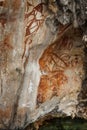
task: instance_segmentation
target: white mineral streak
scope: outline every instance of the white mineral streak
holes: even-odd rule
[[[60,101],[59,97],[55,97],[57,96],[54,97],[50,100],[49,100],[42,104],[41,105],[39,108],[31,112],[33,113],[30,113],[30,118],[29,116],[30,120],[29,118],[30,122],[34,122],[35,121],[40,117],[42,117],[50,112],[56,108],[54,107],[57,107]]]
[[[80,69],[76,68],[69,68],[66,70],[65,71],[65,75],[66,75],[68,79],[68,83],[64,84],[63,89],[64,87],[64,92],[62,89],[62,94],[60,95],[64,95],[62,99],[59,104],[59,110],[63,112],[67,115],[69,116],[73,115],[74,116],[76,112],[76,106],[78,103],[77,99],[79,92],[81,88],[82,83],[81,80],[81,79],[79,74],[80,72],[82,76],[82,69],[84,68],[80,67],[78,68]],[[78,73],[76,73],[77,71]]]
[[[30,81],[29,88],[28,87],[29,94],[33,92],[33,86],[34,88],[32,81]]]
[[[6,1],[4,0],[0,0],[0,2]]]
[[[0,78],[0,97],[2,94],[2,80]]]
[[[11,62],[8,63],[8,69],[11,71],[16,70],[16,68],[19,68],[21,71],[22,65],[22,57],[21,59],[23,52],[23,42],[24,28],[24,21],[22,20],[20,19],[22,18],[18,19],[17,20],[16,27],[12,40],[12,45],[14,49],[13,50],[11,55],[10,53],[12,60],[11,58]],[[11,31],[12,30],[13,31],[15,27],[15,23],[14,25],[13,23],[9,25],[7,29],[7,30]]]
[[[16,53],[17,53],[15,49],[13,51],[13,57],[15,57]]]
[[[70,0],[61,0],[61,3],[65,5],[67,5],[69,1]]]
[[[83,37],[83,41],[87,42],[87,35],[84,35]]]
[[[43,37],[42,40],[43,43],[42,44],[34,47],[29,51],[29,55],[28,62],[25,68],[25,72],[23,86],[22,92],[19,103],[19,107],[28,107],[29,112],[30,111],[33,111],[35,109],[36,105],[37,96],[38,88],[40,80],[41,72],[40,73],[39,63],[38,61],[40,57],[51,41],[54,40],[55,35],[54,37],[50,32],[48,28],[46,34],[47,34],[43,42]],[[38,36],[37,39],[39,38]]]
[[[40,77],[39,79],[40,75],[40,73],[39,66],[37,62],[36,60],[36,62],[34,61],[31,62],[29,61],[26,67],[26,68],[25,72],[26,70],[25,75],[23,86],[24,86],[22,92],[23,96],[22,94],[22,103],[27,105],[28,103],[28,107],[29,106],[31,110],[34,109],[36,102],[37,88],[39,81]]]

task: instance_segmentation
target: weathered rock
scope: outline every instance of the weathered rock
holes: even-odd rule
[[[0,3],[0,129],[23,129],[31,123],[48,114],[57,116],[61,115],[76,117],[74,116],[82,117],[87,119],[87,100],[86,69],[86,58],[87,52],[86,39],[86,28],[84,28],[86,24],[86,12],[83,8],[83,5],[86,8],[85,0],[81,6],[81,2],[75,1],[68,1],[60,0],[60,2],[54,0],[50,1],[42,0],[44,1],[22,0],[7,0],[1,0]],[[79,16],[75,11],[81,7],[81,15]],[[78,22],[81,17],[83,22]],[[84,13],[83,17],[80,16]],[[72,22],[74,18],[74,23]],[[83,33],[85,34],[84,36],[83,38]]]

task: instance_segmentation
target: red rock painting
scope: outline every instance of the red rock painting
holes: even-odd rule
[[[82,67],[82,61],[83,55],[80,49],[76,47],[73,35],[73,31],[72,30],[72,34],[66,33],[58,40],[51,45],[47,48],[42,56],[39,61],[40,65],[40,67],[42,74],[39,86],[38,93],[38,103],[41,103],[46,101],[50,99],[54,96],[63,96],[67,94],[67,90],[69,92],[71,88],[70,88],[69,84],[70,76],[71,74],[72,81],[70,81],[75,83],[79,81],[79,73],[78,75],[76,74],[75,76],[76,71],[81,74],[82,73],[82,69],[81,72],[79,69],[81,65]],[[74,87],[73,85],[72,88]]]

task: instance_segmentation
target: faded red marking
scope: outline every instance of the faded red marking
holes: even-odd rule
[[[7,21],[7,18],[6,13],[2,13],[1,15],[0,13],[0,23],[1,23],[4,28]]]
[[[58,35],[64,34],[62,33],[68,30],[67,29],[70,27],[70,24],[64,26],[60,24],[59,29]]]
[[[35,18],[35,13],[36,11],[41,13],[42,14],[43,9],[43,5],[47,5],[45,3],[41,3],[36,6],[35,7],[32,5],[30,6],[33,6],[33,10],[32,11],[28,13],[29,12],[25,13],[25,19],[31,16],[32,15],[34,15]]]
[[[64,71],[56,71],[58,72],[54,71],[56,72],[48,73],[49,74],[45,76],[45,75],[41,77],[41,78],[38,90],[38,95],[37,99],[38,103],[40,103],[45,102],[45,101],[50,99],[51,97],[55,95],[56,97],[56,95],[59,96],[59,92],[61,88],[61,84],[62,85],[68,82],[68,80],[64,73]]]
[[[10,34],[7,36],[6,36],[3,42],[6,48],[9,49],[13,49],[13,47],[10,42]]]
[[[73,43],[71,39],[69,38],[71,37],[65,36],[63,37],[62,37],[61,41],[58,42],[58,44],[57,49],[60,50],[65,50],[63,49],[67,50],[71,50],[73,46]]]
[[[26,49],[27,46],[25,41],[24,52],[22,56],[22,60],[25,55]],[[28,44],[31,44],[32,42],[31,38],[30,41]]]
[[[74,50],[71,50],[75,48],[73,48],[73,44],[74,40],[72,36],[67,33],[64,33],[66,34],[62,36],[61,39],[59,39],[47,48],[44,52],[42,56],[39,61],[41,71],[43,72],[41,78],[38,91],[38,97],[37,102],[40,103],[38,102],[42,103],[48,100],[54,96],[54,95],[57,96],[61,96],[61,93],[67,90],[63,90],[66,88],[65,85],[66,84],[68,84],[68,78],[66,74],[64,72],[66,71],[64,70],[68,68],[69,67],[74,67],[79,64],[80,59],[79,58],[79,54],[77,55],[78,54],[73,54],[72,56],[71,52]],[[77,81],[77,79],[74,80]],[[43,77],[43,81],[42,79]],[[48,95],[49,93],[49,97]]]
[[[3,6],[3,1],[0,1],[0,6]]]
[[[21,5],[21,1],[19,0],[13,0],[12,5],[12,7],[14,11],[18,11],[19,10]]]
[[[30,35],[37,31],[42,23],[43,23],[43,18],[39,19],[36,18],[36,16],[38,12],[42,15],[43,7],[44,3],[41,3],[39,4],[33,8],[34,9],[30,12],[25,14],[25,19],[31,17],[29,16],[33,16],[33,18],[26,24],[28,25],[26,29],[26,36]],[[31,34],[30,30],[33,29],[34,27],[34,30]],[[33,28],[32,26],[34,22],[36,24]]]
[[[31,35],[36,32],[37,32],[40,27],[42,24],[44,20],[42,17],[40,18],[40,19],[37,18],[37,14],[40,13],[40,15],[42,16],[43,6],[44,4],[45,6],[45,3],[41,3],[34,7],[33,4],[32,4],[29,2],[27,2],[27,7],[28,9],[30,5],[30,8],[32,5],[33,8],[31,12],[28,12],[28,10],[25,14],[25,20],[27,20],[27,24],[25,26],[26,30],[25,35],[25,39],[24,44],[25,42],[24,48],[24,52],[22,58],[25,56],[26,46],[26,44],[31,44],[32,42],[32,36]],[[27,19],[30,17],[32,16],[32,19],[28,21]],[[36,25],[33,25],[34,24]]]

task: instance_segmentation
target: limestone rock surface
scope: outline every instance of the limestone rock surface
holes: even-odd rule
[[[0,129],[10,130],[23,129],[31,123],[36,121],[41,118],[43,118],[48,115],[55,117],[64,116],[70,116],[74,118],[75,116],[87,119],[87,66],[87,42],[86,26],[87,18],[87,6],[85,0],[81,5],[81,1],[76,1],[66,0],[66,3],[62,0],[45,0],[0,0]]]

